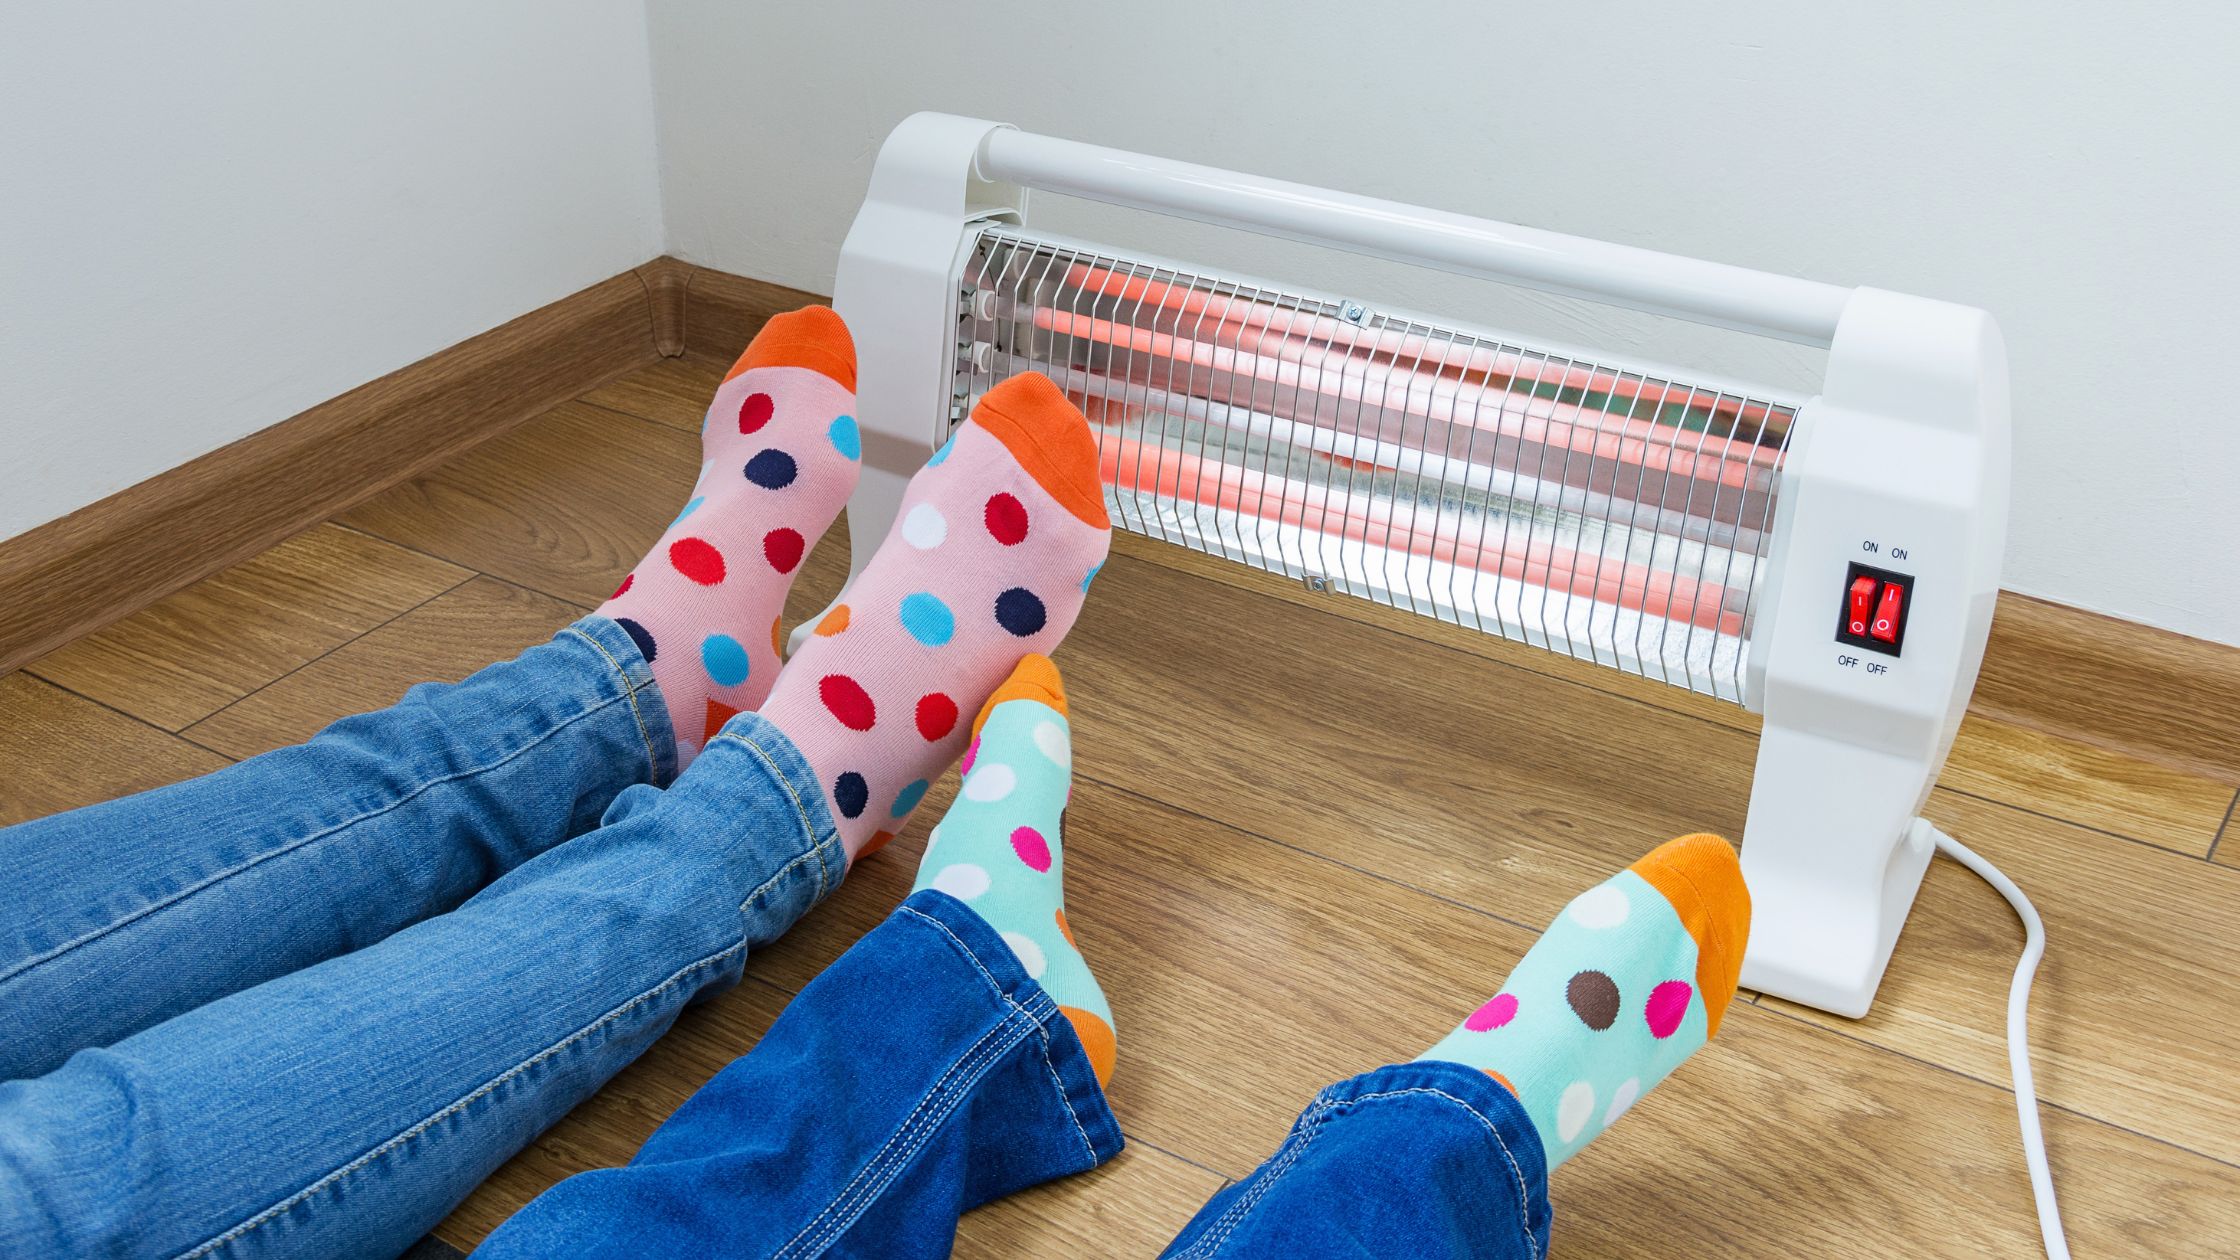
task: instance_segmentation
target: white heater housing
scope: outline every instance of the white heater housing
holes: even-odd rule
[[[1985,311],[1868,288],[1851,289],[1024,133],[999,123],[925,112],[903,122],[885,143],[838,265],[834,300],[857,340],[865,470],[849,509],[855,573],[890,529],[905,482],[986,389],[1016,372],[1044,371],[1097,423],[1112,517],[1121,526],[1298,579],[1726,699],[1764,716],[1741,859],[1756,907],[1742,984],[1853,1018],[1867,1012],[1934,846],[1916,816],[1941,768],[1973,688],[1996,599],[2009,497],[2009,380],[2001,336]],[[1030,231],[1025,213],[1032,188],[1483,278],[1828,349],[1822,392],[1806,399],[1595,354],[1538,349],[1515,337]]]

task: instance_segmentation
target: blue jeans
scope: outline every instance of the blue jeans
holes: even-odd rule
[[[664,792],[675,758],[669,722],[640,653],[615,623],[595,617],[460,684],[419,686],[389,710],[341,721],[312,740],[185,783],[0,831],[0,1250],[0,1256],[394,1256],[421,1236],[486,1175],[660,1036],[688,1001],[738,980],[747,954],[774,939],[841,880],[846,860],[811,770],[792,745],[758,717],[743,714]]]
[[[556,1260],[561,1257],[946,1257],[961,1213],[1002,1195],[1095,1166],[1119,1150],[1122,1138],[1072,1028],[988,924],[947,894],[925,889],[912,897],[797,996],[752,1052],[721,1071],[656,1132],[628,1166],[585,1173],[561,1182],[502,1225],[476,1253],[478,1260]],[[1550,1221],[1541,1144],[1520,1103],[1483,1073],[1454,1063],[1390,1065],[1322,1091],[1267,1163],[1211,1200],[1165,1253],[1177,1257],[1471,1257],[1517,1260],[1545,1255]]]
[[[416,687],[398,705],[202,779],[0,831],[0,1198],[0,1255],[395,1256],[493,1169],[652,1043],[688,1001],[737,981],[746,955],[778,935],[840,880],[845,862],[811,771],[787,739],[755,715],[742,715],[664,792],[674,761],[668,720],[639,651],[614,623],[595,617],[460,684]],[[763,1040],[670,1119],[629,1167],[570,1178],[491,1236],[491,1254],[655,1254],[942,1255],[962,1211],[1013,1190],[1096,1165],[1119,1149],[1121,1136],[1069,1024],[987,925],[961,904],[930,890],[914,897],[800,995]],[[1391,1066],[1324,1092],[1263,1169],[1215,1198],[1177,1241],[1175,1255],[1539,1255],[1549,1219],[1537,1138],[1515,1100],[1480,1074],[1448,1063]]]

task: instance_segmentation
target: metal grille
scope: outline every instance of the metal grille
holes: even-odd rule
[[[1737,702],[1743,698],[1748,638],[1793,409],[1777,403],[1530,349],[1462,329],[1376,314],[1351,304],[1127,260],[1005,228],[984,229],[962,267],[952,426],[995,384],[1021,371],[1045,372],[1086,412],[1098,436],[1109,511],[1121,527],[1335,590]]]

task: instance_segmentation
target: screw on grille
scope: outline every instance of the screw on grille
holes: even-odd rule
[[[1329,578],[1319,575],[1307,575],[1302,578],[1303,585],[1309,590],[1320,593],[1329,591],[1331,587]]]

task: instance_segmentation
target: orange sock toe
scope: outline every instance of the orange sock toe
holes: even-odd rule
[[[1734,847],[1721,836],[1699,833],[1676,838],[1657,847],[1628,868],[1669,900],[1698,947],[1697,987],[1706,1005],[1711,1034],[1715,1034],[1736,989],[1750,922],[1751,906]]]
[[[726,381],[754,368],[783,366],[807,368],[827,376],[852,392],[856,386],[856,357],[851,335],[838,315],[828,306],[810,306],[771,317],[725,376]]]
[[[1019,464],[1056,501],[1081,520],[1097,528],[1109,528],[1099,472],[1099,457],[1095,440],[1081,411],[1044,374],[1029,373],[1006,380],[989,391],[974,409],[972,420],[1001,441]]]
[[[992,712],[999,704],[1016,699],[1030,699],[1039,701],[1063,715],[1069,715],[1062,679],[1054,663],[1046,656],[1036,653],[1024,657],[1009,676],[986,701],[976,716],[971,729],[973,737],[977,738]]]

